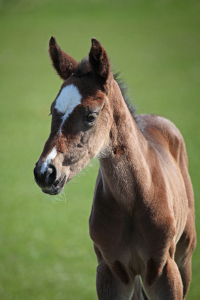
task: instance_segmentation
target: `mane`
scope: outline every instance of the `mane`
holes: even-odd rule
[[[129,90],[127,86],[122,80],[120,74],[120,72],[115,72],[117,73],[112,72],[114,79],[117,83],[119,87],[122,94],[124,100],[130,112],[134,119],[136,119],[136,109],[133,105],[130,97],[128,91],[129,93]],[[91,69],[88,58],[84,58],[78,65],[78,66],[74,74],[75,76],[80,77],[87,75],[89,76],[91,73]]]
[[[134,119],[135,119],[136,113],[136,109],[133,105],[131,99],[129,95],[129,88],[127,86],[122,80],[120,76],[120,72],[118,72],[113,74],[114,79],[117,83],[119,87],[122,94],[124,100],[128,108]]]

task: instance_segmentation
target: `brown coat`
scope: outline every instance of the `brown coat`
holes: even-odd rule
[[[193,191],[188,171],[188,161],[184,141],[178,129],[168,120],[162,117],[153,115],[133,115],[128,108],[118,84],[111,72],[109,62],[106,51],[96,39],[92,39],[92,45],[89,55],[89,59],[78,64],[74,59],[60,49],[53,36],[50,41],[50,55],[54,66],[60,76],[65,80],[60,92],[52,105],[52,124],[51,133],[34,171],[36,181],[45,193],[56,194],[62,190],[66,182],[76,175],[89,161],[93,156],[98,156],[100,165],[99,173],[97,178],[90,220],[90,234],[98,260],[97,275],[97,293],[100,300],[131,300],[153,299],[180,300],[184,298],[188,290],[191,278],[191,257],[195,247],[196,239],[194,220],[194,202]],[[63,101],[60,95],[65,88],[69,91],[71,86],[77,98],[81,95],[81,103],[75,106],[69,116],[59,111],[58,101]],[[142,286],[138,275],[142,280]]]

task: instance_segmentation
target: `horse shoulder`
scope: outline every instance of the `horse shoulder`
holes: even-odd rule
[[[144,114],[146,115],[138,115],[137,120],[138,125],[141,131],[144,135],[146,139],[152,143],[155,148],[159,148],[164,148],[165,153],[168,152],[173,158],[177,165],[183,180],[188,200],[188,204],[191,209],[194,210],[194,198],[192,185],[188,170],[188,160],[185,143],[183,138],[180,132],[176,126],[169,120],[163,117],[155,115]]]
[[[191,182],[189,177],[187,165],[188,165],[187,155],[183,138],[180,132],[172,122],[162,117],[154,115],[138,115],[136,120],[139,128],[153,149],[156,157],[156,163],[154,162],[152,168],[154,187],[154,198],[152,202],[152,206],[149,207],[150,211],[156,208],[160,208],[152,215],[157,216],[158,222],[171,224],[173,226],[164,226],[164,228],[170,227],[172,230],[172,235],[173,237],[174,225],[174,220],[176,224],[176,239],[180,236],[185,224],[189,210],[188,208],[193,205],[193,195]],[[161,235],[164,233],[161,229]],[[159,228],[163,228],[162,224]],[[168,229],[166,233],[168,236]]]

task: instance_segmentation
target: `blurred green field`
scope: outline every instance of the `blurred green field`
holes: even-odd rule
[[[121,71],[122,76],[130,88],[130,94],[140,113],[153,113],[165,116],[175,123],[184,136],[188,152],[190,172],[194,188],[196,205],[196,225],[198,237],[200,233],[200,186],[199,182],[200,158],[200,29],[200,1],[172,1],[164,0],[144,1],[118,0],[112,1],[100,0],[50,1],[0,0],[0,151],[1,161],[0,184],[0,299],[7,300],[70,300],[75,299],[86,300],[97,299],[95,288],[96,259],[93,250],[92,242],[89,237],[88,223],[98,165],[98,161],[94,160],[85,170],[68,184],[60,196],[45,196],[34,183],[33,168],[40,155],[50,130],[49,108],[62,83],[51,66],[47,51],[49,38],[54,35],[62,48],[79,61],[88,54],[93,36],[100,40],[111,58],[115,69]],[[198,245],[193,257],[193,276],[187,300],[200,300],[200,256]]]

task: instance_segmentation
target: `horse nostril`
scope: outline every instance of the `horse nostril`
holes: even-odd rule
[[[51,184],[55,181],[57,173],[56,170],[56,168],[52,165],[51,164],[46,172],[46,180],[48,184]]]

